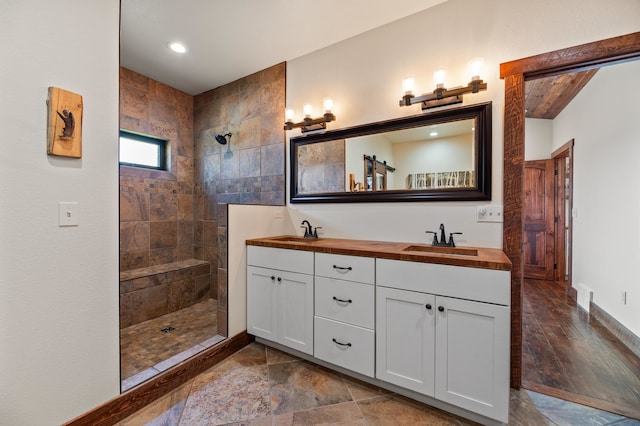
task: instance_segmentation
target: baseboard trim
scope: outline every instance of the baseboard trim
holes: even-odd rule
[[[63,426],[103,426],[113,425],[139,410],[152,402],[195,377],[252,342],[254,338],[245,331],[220,343],[181,363],[103,404],[67,422]]]
[[[609,314],[592,301],[590,304],[590,315],[599,322],[611,333],[627,347],[640,359],[640,338],[628,329]]]

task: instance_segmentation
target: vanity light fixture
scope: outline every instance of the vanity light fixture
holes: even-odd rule
[[[311,118],[312,112],[312,107],[309,103],[304,105],[303,110],[304,117],[302,121],[295,123],[293,122],[295,111],[291,108],[285,108],[285,119],[284,130],[290,130],[294,128],[300,128],[302,133],[318,130],[326,129],[326,123],[333,121],[337,118],[333,113],[333,109],[334,105],[332,100],[327,98],[323,101],[324,111],[323,117],[315,118]]]
[[[462,103],[463,99],[463,94],[470,93],[476,93],[487,88],[487,84],[480,77],[480,72],[483,66],[482,59],[476,59],[471,62],[469,67],[471,75],[470,81],[467,86],[451,88],[449,89],[445,88],[445,73],[444,69],[437,70],[434,74],[435,90],[431,93],[415,96],[413,92],[415,87],[415,81],[412,77],[406,78],[403,82],[404,95],[399,102],[399,106],[409,106],[418,103],[422,103],[422,110],[443,106]]]

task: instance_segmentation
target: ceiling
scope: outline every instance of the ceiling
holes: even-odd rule
[[[558,75],[532,80],[527,80],[525,86],[525,117],[529,118],[554,119],[571,101],[590,80],[599,69],[593,69],[585,71]]]
[[[284,61],[288,61],[375,28],[442,3],[447,0],[397,0],[389,1],[353,0],[324,0],[320,2],[287,0],[121,0],[120,62],[122,66],[192,95],[218,87]],[[187,53],[180,55],[168,49],[168,42],[180,41],[188,48]]]

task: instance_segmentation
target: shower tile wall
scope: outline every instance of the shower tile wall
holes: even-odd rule
[[[120,128],[169,139],[170,147],[170,171],[156,171],[124,166],[120,166],[120,270],[124,271],[194,258],[193,243],[194,235],[193,212],[193,97],[177,90],[129,70],[120,67]]]
[[[282,63],[194,97],[195,174],[194,198],[194,258],[217,260],[218,333],[226,336],[227,312],[227,203],[244,204],[285,205],[285,133],[283,129],[283,113],[285,106],[285,63]],[[223,146],[217,143],[214,135],[232,133],[230,142]]]

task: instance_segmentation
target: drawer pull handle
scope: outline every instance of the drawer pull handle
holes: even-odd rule
[[[270,277],[273,282],[275,280],[275,276],[272,276]]]
[[[278,282],[281,282],[282,280],[281,276],[280,278],[279,276],[277,279]]]
[[[444,306],[439,306],[438,309],[439,312],[444,312],[445,309]]]
[[[354,302],[350,299],[346,300],[337,298],[338,297],[333,296],[333,300],[339,303],[347,303],[349,304]]]
[[[430,304],[426,304],[425,306],[427,310],[431,310],[432,309],[432,305]]]
[[[337,270],[344,271],[351,271],[352,269],[352,267],[343,267],[335,265],[333,265],[333,268]]]
[[[350,347],[353,345],[350,343],[342,343],[338,341],[334,338],[332,339],[334,343],[340,346],[346,347]]]

